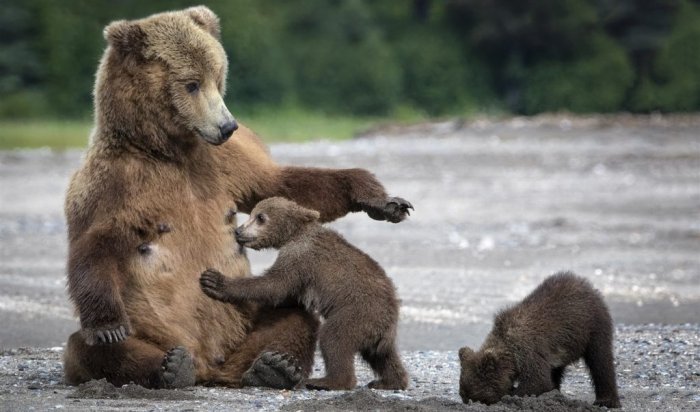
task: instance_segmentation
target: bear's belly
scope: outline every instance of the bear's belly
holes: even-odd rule
[[[129,265],[129,279],[123,298],[136,336],[153,343],[165,350],[177,345],[183,345],[191,351],[199,364],[209,364],[239,344],[245,336],[246,319],[231,305],[212,300],[201,291],[199,284],[199,276],[206,268],[215,268],[230,276],[239,277],[249,274],[249,262],[237,245],[231,232],[235,227],[235,218],[225,217],[231,202],[225,199],[194,204],[186,199],[171,212],[149,217],[150,221],[168,224],[172,230],[150,243],[150,252],[144,256],[135,254]]]

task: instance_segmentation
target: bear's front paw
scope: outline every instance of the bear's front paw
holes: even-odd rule
[[[396,197],[392,197],[383,201],[369,202],[364,205],[363,209],[372,219],[379,220],[385,220],[394,223],[398,223],[404,220],[408,216],[410,215],[410,209],[414,209],[411,203],[402,198]]]
[[[226,277],[219,272],[213,269],[208,269],[202,273],[200,277],[200,286],[204,293],[210,297],[217,300],[223,301],[227,300],[227,294],[225,293],[226,283]]]
[[[127,323],[114,322],[100,327],[86,327],[82,328],[81,333],[88,345],[103,344],[110,344],[122,342],[130,335],[131,329]]]

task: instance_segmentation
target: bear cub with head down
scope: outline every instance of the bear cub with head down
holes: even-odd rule
[[[620,407],[617,389],[612,348],[613,328],[609,312],[601,295],[588,281],[571,273],[558,273],[548,278],[520,303],[499,313],[495,318],[494,327],[477,353],[465,346],[458,351],[461,364],[460,394],[465,404],[470,400],[490,404],[498,402],[504,395],[539,395],[554,389],[559,389],[566,367],[582,357],[590,372],[595,390],[596,405],[612,408]]]
[[[263,276],[232,279],[210,268],[201,275],[200,282],[203,291],[212,298],[231,303],[250,301],[276,306],[295,299],[311,311],[318,311],[325,319],[319,335],[320,346],[326,369],[326,377],[307,380],[303,383],[307,388],[331,390],[351,389],[355,387],[354,356],[358,351],[378,377],[367,386],[377,389],[407,389],[408,379],[395,344],[399,307],[393,283],[376,261],[349,243],[335,231],[324,227],[318,221],[320,214],[279,196],[263,200],[254,207],[249,220],[235,230],[236,239],[239,244],[254,249],[274,248],[280,250],[277,259]]]

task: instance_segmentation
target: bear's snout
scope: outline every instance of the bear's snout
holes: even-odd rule
[[[219,127],[221,141],[224,142],[233,134],[233,132],[237,130],[239,126],[235,120],[232,120]]]

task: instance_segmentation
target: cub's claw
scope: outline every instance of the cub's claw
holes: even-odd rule
[[[295,357],[286,353],[274,352],[268,351],[263,353],[254,361],[252,366],[243,374],[241,382],[243,386],[257,386],[268,387],[278,389],[292,389],[302,380],[303,376],[302,370],[298,362]]]
[[[169,350],[164,357],[161,368],[162,380],[164,388],[179,388],[195,385],[196,377],[194,363],[190,353],[183,346],[178,346]]]
[[[219,272],[213,269],[208,269],[202,273],[200,277],[200,284],[201,288],[205,294],[214,299],[224,301],[226,296],[224,292],[225,284],[225,276]]]

